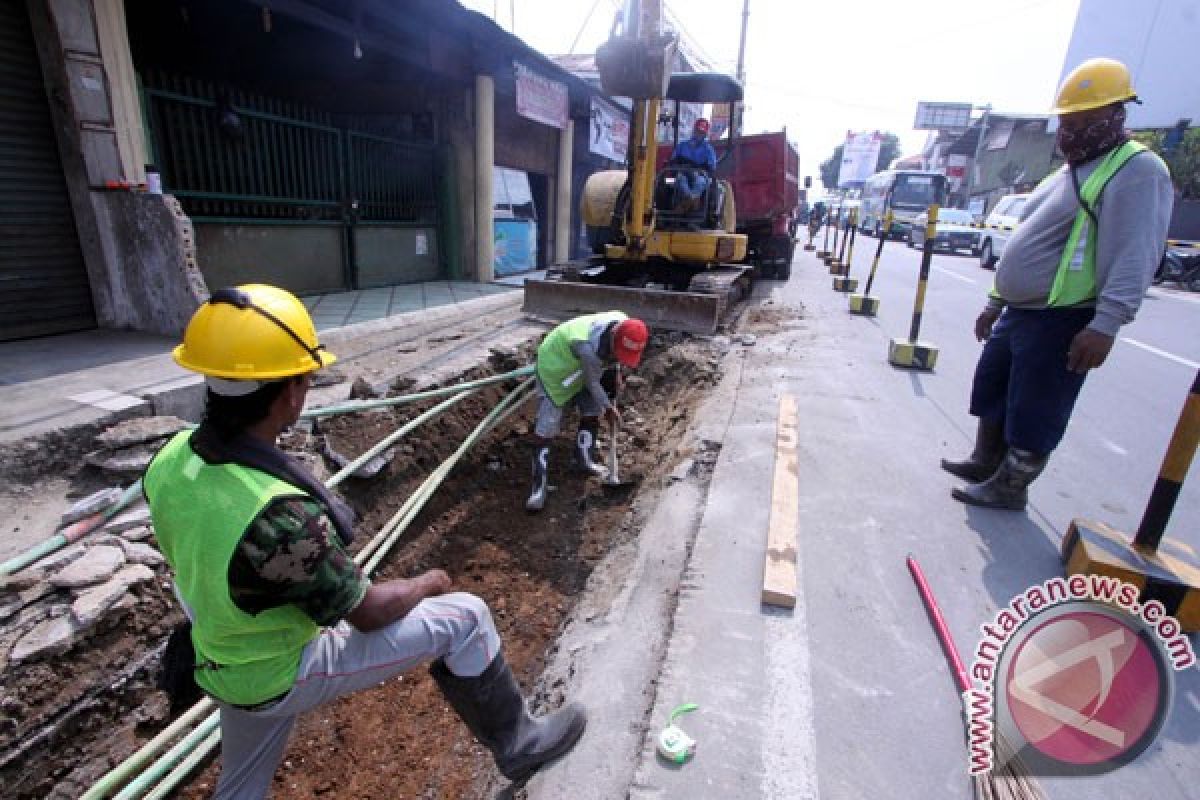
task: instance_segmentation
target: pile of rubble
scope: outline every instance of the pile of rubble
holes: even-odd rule
[[[60,654],[139,605],[139,588],[158,580],[166,570],[164,558],[154,544],[149,512],[143,499],[110,518],[103,526],[12,575],[0,576],[0,668]],[[97,436],[101,448],[88,455],[86,461],[106,473],[127,476],[139,476],[164,439],[187,425],[173,416],[127,420]],[[112,509],[122,497],[121,489],[106,489],[81,499],[61,516],[60,530]]]
[[[135,588],[157,579],[165,560],[153,544],[148,509],[143,504],[117,516],[99,531],[87,536],[85,540],[58,551],[20,572],[0,578],[0,658],[13,664],[63,653],[103,622],[136,607],[139,601]]]

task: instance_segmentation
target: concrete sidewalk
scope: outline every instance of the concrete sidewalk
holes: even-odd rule
[[[179,342],[173,338],[121,331],[95,330],[0,344],[0,443],[111,419],[158,414],[195,415],[200,400],[199,377],[174,365],[169,352]],[[338,351],[334,345],[390,330],[418,332],[466,320],[498,308],[519,306],[522,293],[504,285],[436,281],[427,283],[303,297],[325,342],[345,364],[353,360],[354,352]]]

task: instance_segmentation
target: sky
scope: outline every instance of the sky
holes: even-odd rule
[[[746,133],[784,129],[799,148],[801,175],[813,175],[814,185],[820,186],[818,166],[844,138],[846,131],[890,131],[900,136],[904,156],[919,152],[928,133],[912,130],[917,101],[969,102],[1001,112],[1043,113],[1048,109],[1058,83],[1080,0],[1011,0],[999,4],[980,0],[857,0],[853,3],[806,0],[751,0],[746,51]],[[495,18],[498,24],[544,54],[589,53],[607,38],[619,0],[460,0],[464,6]],[[717,71],[735,73],[744,0],[666,0],[667,18]]]

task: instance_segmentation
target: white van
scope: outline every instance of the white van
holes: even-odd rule
[[[1019,221],[1030,194],[1021,194],[1007,195],[1001,198],[983,223],[982,240],[979,247],[980,266],[985,269],[993,269],[1003,252],[1008,240]]]

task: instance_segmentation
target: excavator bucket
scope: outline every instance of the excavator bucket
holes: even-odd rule
[[[708,294],[622,287],[580,282],[532,280],[526,280],[523,310],[527,313],[553,318],[567,318],[581,314],[618,310],[642,320],[653,330],[671,330],[704,335],[715,333],[722,309],[722,298],[716,294]]]

